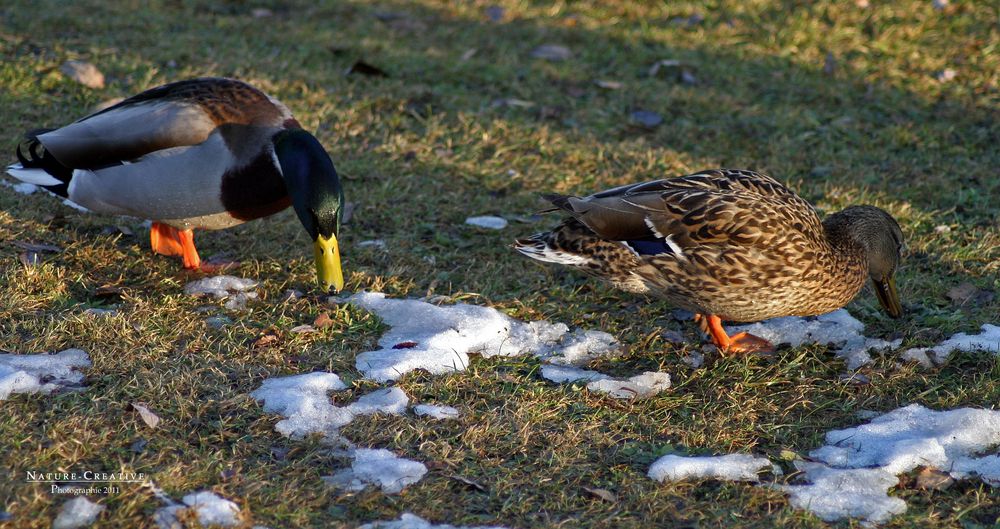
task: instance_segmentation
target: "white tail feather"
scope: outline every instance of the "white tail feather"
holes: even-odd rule
[[[580,255],[569,253],[551,248],[542,241],[533,241],[533,244],[518,243],[515,247],[516,250],[526,256],[539,261],[572,266],[579,266],[592,261],[588,258]]]
[[[41,186],[52,186],[61,184],[61,181],[39,168],[25,168],[19,163],[7,167],[6,172],[11,176],[23,182]]]

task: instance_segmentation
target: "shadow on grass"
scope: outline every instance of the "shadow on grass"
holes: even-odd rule
[[[360,209],[345,238],[345,267],[375,277],[389,275],[412,277],[414,293],[478,291],[511,308],[523,297],[541,315],[580,324],[586,311],[598,316],[589,326],[641,336],[655,330],[654,310],[607,310],[624,295],[556,280],[508,250],[509,239],[554,223],[554,219],[519,225],[500,233],[476,231],[461,224],[466,215],[486,212],[525,215],[537,207],[536,192],[554,189],[576,193],[715,166],[739,166],[769,171],[827,210],[873,200],[897,213],[911,237],[950,256],[924,250],[918,264],[903,270],[902,293],[922,304],[938,297],[956,272],[988,284],[996,270],[976,271],[996,254],[974,245],[975,238],[995,237],[998,112],[989,106],[949,99],[933,100],[860,74],[845,63],[828,76],[821,66],[744,51],[739,43],[776,24],[793,3],[761,13],[756,20],[715,13],[691,27],[666,18],[642,21],[650,29],[629,31],[610,21],[599,27],[584,19],[515,19],[502,23],[403,2],[274,5],[273,16],[256,21],[245,7],[229,2],[171,3],[132,18],[108,17],[86,22],[111,8],[98,2],[33,8],[38,22],[7,6],[4,51],[20,65],[58,61],[77,48],[107,61],[111,93],[90,93],[38,71],[45,94],[10,91],[1,100],[21,129],[68,122],[105,96],[122,95],[191,75],[233,75],[253,81],[288,103],[329,147]],[[790,517],[779,496],[738,487],[657,486],[645,478],[631,454],[618,455],[617,440],[650,451],[666,439],[702,450],[792,446],[803,450],[828,427],[854,423],[857,408],[939,398],[883,365],[888,389],[831,384],[840,366],[810,352],[802,369],[725,364],[689,384],[689,392],[639,405],[596,403],[574,395],[571,404],[590,423],[606,424],[615,438],[593,432],[565,453],[565,416],[531,417],[531,406],[551,410],[550,391],[527,403],[522,387],[537,389],[537,380],[510,380],[488,368],[460,389],[459,400],[503,418],[487,432],[416,432],[358,424],[358,438],[415,452],[426,438],[439,445],[476,446],[459,435],[482,435],[489,452],[477,459],[471,447],[454,470],[496,478],[496,488],[462,506],[433,504],[432,491],[452,491],[447,481],[430,479],[426,489],[401,500],[371,496],[349,501],[352,520],[365,520],[418,503],[429,511],[489,522],[495,514],[520,525],[555,525],[581,511],[601,519],[594,526],[640,527],[649,522],[731,521],[732,496],[754,516],[777,525]],[[195,411],[206,413],[190,434],[198,449],[214,450],[214,433],[240,448],[226,429],[205,422],[255,407],[231,399],[254,384],[242,375],[284,370],[285,350],[244,356],[240,344],[278,318],[294,319],[316,308],[258,310],[238,336],[206,333],[197,320],[181,333],[162,330],[147,377],[164,376],[161,365],[183,374],[200,365],[205,372],[166,386],[171,392],[193,391],[177,416],[180,429]],[[229,234],[203,235],[217,244],[244,239],[266,271],[284,279],[301,230],[288,218],[275,223],[255,223]],[[606,482],[621,486],[623,507],[605,506],[567,489]],[[679,82],[677,76],[648,76],[649,66],[666,58],[689,64],[697,84]],[[962,377],[991,365],[986,358],[946,367],[947,388],[962,387]],[[531,50],[548,43],[567,45],[575,58],[557,63],[530,58]],[[359,58],[387,70],[389,78],[343,76],[343,71]],[[132,370],[124,366],[104,384],[121,400],[151,393],[142,387],[118,388],[114,383]],[[934,224],[957,223],[964,232],[950,245],[935,245]],[[949,325],[975,327],[996,315],[996,301]],[[665,122],[648,130],[628,122],[630,113],[640,109],[659,113]],[[368,237],[387,239],[391,252],[364,251],[351,245]],[[280,443],[269,416],[255,420],[255,435]],[[952,398],[955,404],[982,402],[987,390],[977,386]],[[318,512],[333,501],[323,491],[304,493]],[[664,46],[663,31],[688,35],[689,46]],[[164,451],[150,468],[174,466],[181,455]],[[242,452],[271,464],[265,445],[254,444]],[[220,464],[200,471],[194,482],[213,483]],[[308,366],[322,366],[328,351],[309,350]],[[514,359],[503,366],[517,374],[536,368]],[[553,467],[556,456],[568,458],[585,471]],[[691,503],[704,507],[719,495],[729,499],[705,511],[689,512]],[[226,485],[257,500],[256,485]],[[595,86],[598,78],[624,83],[617,91]],[[796,409],[777,419],[761,419],[757,413]],[[862,302],[867,322],[875,321],[871,297]],[[922,312],[907,333],[932,320]],[[30,206],[48,208],[47,198],[29,198]],[[541,485],[538,476],[559,475]],[[333,463],[314,456],[317,467]]]

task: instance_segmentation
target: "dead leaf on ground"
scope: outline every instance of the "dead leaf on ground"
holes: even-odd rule
[[[503,98],[495,100],[491,103],[491,107],[506,107],[529,108],[533,107],[535,104],[533,102],[515,98]]]
[[[957,76],[957,72],[953,69],[947,68],[935,73],[935,79],[942,83],[948,82],[954,80]]]
[[[823,69],[823,73],[827,75],[833,75],[837,68],[837,61],[835,57],[832,52],[828,52],[824,59]]]
[[[954,479],[946,472],[930,467],[925,467],[918,474],[916,482],[917,487],[926,490],[945,490],[954,483]]]
[[[589,494],[594,497],[602,500],[609,503],[617,503],[618,501],[617,495],[610,491],[606,489],[600,488],[593,488],[584,486],[582,489]]]
[[[554,44],[544,44],[532,50],[531,55],[534,58],[550,61],[564,61],[572,58],[574,53],[566,46]]]
[[[254,349],[260,349],[270,347],[277,344],[280,340],[280,338],[274,329],[269,329],[252,341],[251,348]]]
[[[697,25],[704,21],[704,16],[699,13],[695,13],[687,17],[676,17],[670,20],[670,25],[691,27]]]
[[[962,283],[949,289],[946,295],[953,305],[959,306],[968,305],[980,305],[987,304],[993,301],[995,295],[992,291],[980,289],[968,281]]]
[[[458,475],[448,475],[447,477],[454,480],[459,482],[469,487],[477,490],[482,492],[486,492],[487,488],[483,485],[475,481],[465,477]]]
[[[631,123],[646,129],[652,129],[660,125],[663,121],[662,116],[655,112],[644,110],[636,110],[630,114],[630,119]]]
[[[19,255],[19,259],[22,264],[27,267],[37,266],[41,264],[42,260],[40,254],[36,252],[29,251],[27,252],[23,252]]]
[[[361,60],[358,60],[345,70],[344,75],[347,76],[358,74],[367,76],[382,77],[389,77],[388,73],[376,66],[370,64]]]
[[[486,16],[490,21],[495,22],[501,22],[504,18],[506,13],[504,8],[500,6],[495,5],[491,5],[486,7],[484,11]]]
[[[156,428],[160,422],[160,418],[152,411],[148,407],[144,402],[133,402],[131,405],[139,414],[144,423],[151,428]]]
[[[96,66],[86,61],[70,60],[60,66],[59,71],[71,79],[85,86],[95,89],[103,89],[105,85],[105,80],[104,76]]]
[[[405,341],[396,344],[392,346],[392,349],[408,349],[416,347],[418,345],[417,342],[411,341]]]
[[[412,32],[425,31],[427,27],[426,23],[405,13],[397,12],[390,12],[385,11],[375,13],[375,17],[384,24],[394,30],[404,32]]]
[[[38,253],[58,253],[64,251],[61,247],[54,245],[39,243],[32,243],[20,241],[13,241],[14,245],[26,251]]]
[[[560,105],[552,106],[544,105],[539,108],[539,119],[543,120],[550,119],[558,119],[562,117],[564,110]]]
[[[321,312],[315,319],[312,325],[317,329],[320,329],[332,326],[334,322],[330,317],[328,312]]]
[[[618,90],[624,87],[622,82],[610,80],[596,80],[595,85],[603,89],[610,90]]]
[[[697,84],[696,70],[695,66],[673,59],[666,59],[655,62],[648,70],[649,77],[664,77],[685,84]]]
[[[96,288],[93,293],[93,297],[104,298],[120,298],[123,292],[122,286],[117,285],[103,285]]]

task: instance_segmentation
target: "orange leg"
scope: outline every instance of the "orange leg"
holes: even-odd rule
[[[200,269],[201,260],[194,245],[193,236],[193,229],[179,230],[168,225],[157,222],[153,222],[150,233],[151,246],[154,252],[164,255],[178,255],[182,256],[185,269]]]
[[[722,320],[718,316],[710,314],[709,315],[695,314],[695,320],[706,334],[707,333],[723,355],[759,352],[774,352],[774,346],[767,340],[745,332],[729,337],[722,325]]]

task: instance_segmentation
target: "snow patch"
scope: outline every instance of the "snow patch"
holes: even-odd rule
[[[33,393],[38,392],[47,394],[61,387],[77,386],[83,381],[83,374],[76,369],[91,367],[91,363],[87,354],[82,350],[73,348],[62,351],[56,354],[36,354],[32,355],[0,354],[0,400],[4,400],[14,393]]]
[[[105,508],[104,506],[92,502],[83,496],[79,496],[64,503],[57,516],[52,523],[52,529],[76,529],[87,526],[93,523]]]
[[[350,469],[344,469],[331,476],[323,478],[328,484],[337,488],[353,491],[360,491],[370,484],[379,486],[385,494],[395,494],[401,492],[406,486],[418,482],[427,472],[426,466],[421,463],[400,457],[385,449],[356,449],[350,452],[354,460]]]
[[[607,393],[610,397],[618,399],[638,399],[651,397],[671,387],[671,380],[669,374],[661,372],[645,372],[625,380],[605,378],[592,381],[586,386],[589,391]]]
[[[757,457],[745,454],[730,454],[721,456],[709,457],[689,457],[674,455],[667,455],[663,456],[653,463],[648,472],[649,477],[657,481],[676,481],[693,478],[700,479],[711,479],[735,481],[758,481],[758,472],[773,466],[770,460],[765,457]]]
[[[12,189],[17,193],[24,195],[28,195],[32,194],[37,191],[39,187],[33,184],[25,182],[11,183],[6,181],[2,181],[2,186],[8,187]],[[16,167],[20,167],[19,163]]]
[[[382,349],[358,354],[355,367],[369,378],[382,382],[397,379],[408,372],[421,368],[437,375],[465,370],[469,364],[469,355],[476,353],[486,356],[513,356],[530,353],[557,363],[576,363],[619,351],[617,343],[608,333],[592,331],[570,333],[565,324],[542,321],[526,323],[515,320],[492,308],[466,304],[438,306],[419,300],[386,298],[384,294],[363,292],[353,295],[348,301],[377,315],[391,328],[378,340]]]
[[[896,475],[924,466],[948,472],[957,479],[976,474],[989,484],[1000,483],[1000,458],[993,455],[973,457],[1000,442],[1000,411],[964,408],[946,411],[933,411],[915,403],[877,417],[867,424],[852,428],[831,431],[826,434],[826,445],[810,452],[809,456],[817,462],[795,462],[808,484],[781,486],[782,490],[790,494],[792,505],[812,511],[825,520],[830,521],[848,517],[862,518],[869,524],[881,523],[906,510],[906,504],[901,499],[889,497],[886,491],[899,483]]]
[[[401,414],[406,410],[409,400],[403,391],[396,387],[377,390],[361,397],[355,402],[343,407],[334,406],[326,393],[347,389],[336,373],[315,372],[306,374],[266,379],[259,388],[250,394],[254,398],[264,402],[263,411],[280,414],[286,417],[275,425],[275,430],[288,437],[299,438],[312,433],[321,433],[331,441],[339,440],[339,429],[348,424],[358,416],[380,413]]]
[[[836,346],[835,355],[845,360],[850,371],[872,362],[868,351],[872,349],[891,349],[900,347],[902,339],[891,341],[864,337],[861,333],[864,328],[864,324],[850,315],[844,308],[814,318],[786,317],[773,319],[748,325],[733,327],[731,333],[747,332],[768,340],[775,344],[787,343],[796,348],[805,343],[827,343]]]
[[[432,418],[441,420],[448,419],[456,419],[460,417],[460,412],[456,408],[449,406],[440,406],[434,405],[420,404],[413,407],[414,413],[418,416],[428,416]]]
[[[448,524],[433,524],[417,516],[410,513],[403,513],[399,520],[385,521],[377,521],[362,525],[357,529],[506,529],[501,526],[477,526],[473,527],[465,526],[458,527]]]
[[[942,364],[955,350],[966,352],[980,350],[1000,354],[1000,326],[988,324],[984,324],[981,328],[982,332],[977,335],[969,335],[965,333],[959,333],[931,348],[911,348],[902,353],[902,358],[916,361],[927,367],[931,367]]]
[[[236,504],[209,491],[202,491],[185,495],[182,500],[182,505],[165,496],[161,498],[168,502],[168,506],[158,509],[153,516],[155,523],[162,529],[181,529],[185,527],[181,520],[181,512],[186,511],[191,512],[195,515],[200,526],[236,527],[241,523],[239,519],[240,509]]]
[[[195,296],[210,296],[219,299],[226,299],[224,306],[229,309],[240,309],[246,305],[247,300],[257,298],[257,292],[250,290],[258,285],[258,281],[227,275],[209,277],[190,282],[184,287],[185,294]]]
[[[465,219],[465,224],[471,225],[488,229],[499,230],[506,228],[508,224],[507,220],[501,217],[495,216],[473,216]]]
[[[888,489],[898,484],[898,477],[880,468],[856,468],[844,469],[832,468],[822,464],[796,461],[795,467],[804,473],[810,484],[779,487],[790,495],[790,504],[796,508],[810,511],[820,518],[828,522],[846,518],[862,518],[867,525],[882,523],[889,520],[893,515],[905,512],[906,504],[903,500],[888,496]]]
[[[610,378],[609,376],[599,372],[570,366],[547,364],[541,365],[541,377],[557,383],[565,383],[579,381],[586,381],[588,382],[602,380]]]

